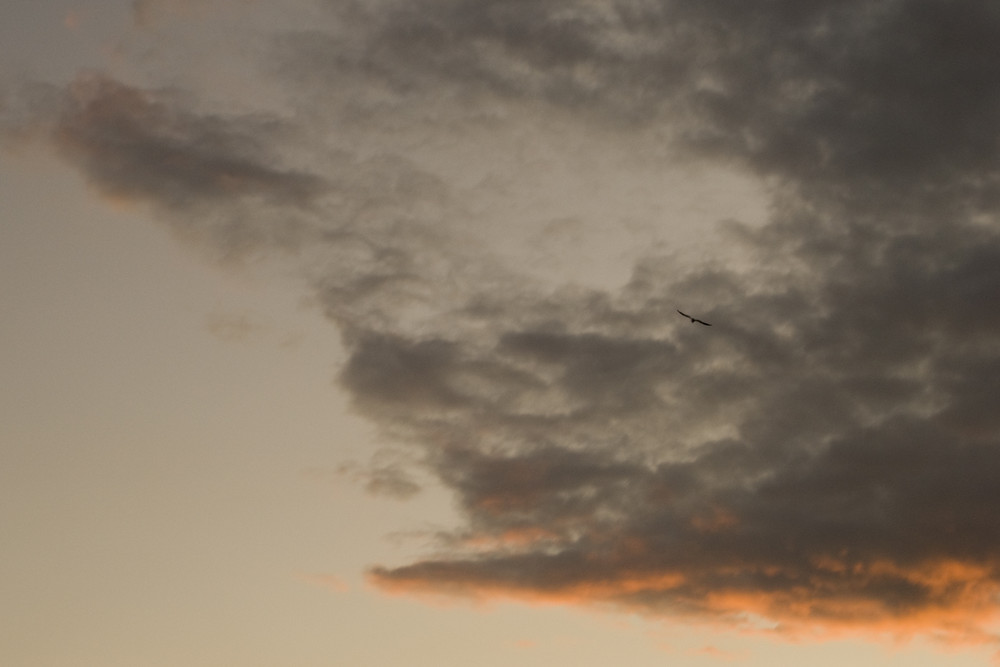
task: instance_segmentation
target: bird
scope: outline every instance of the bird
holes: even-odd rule
[[[691,316],[684,313],[678,309],[677,312],[683,316],[688,318],[693,323],[699,323],[706,326],[712,326],[711,324],[700,319]]]

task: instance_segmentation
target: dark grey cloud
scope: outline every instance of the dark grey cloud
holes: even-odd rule
[[[146,92],[98,75],[80,77],[73,85],[71,98],[58,120],[53,136],[57,146],[87,174],[98,188],[111,196],[152,201],[167,207],[187,208],[205,200],[237,199],[251,197],[279,204],[303,205],[322,191],[323,179],[311,174],[278,168],[268,163],[275,158],[267,153],[268,136],[280,129],[273,120],[262,118],[226,118],[180,111]]]
[[[590,2],[559,0],[542,4],[515,0],[395,2],[330,2],[341,31],[295,36],[297,62],[307,72],[339,80],[351,72],[382,84],[405,101],[446,91],[459,102],[484,95],[506,100],[541,101],[580,115],[627,127],[681,118],[683,123],[674,130],[697,149],[728,159],[738,156],[766,174],[834,190],[833,195],[870,199],[888,189],[907,188],[912,199],[941,196],[959,188],[962,196],[996,198],[995,121],[1000,102],[996,87],[999,11],[988,3],[972,2],[955,7],[933,2],[757,2],[662,0]]]
[[[295,133],[285,122],[271,115],[220,115],[187,106],[180,92],[167,89],[148,90],[123,83],[98,72],[84,72],[64,92],[35,84],[20,95],[22,118],[12,120],[10,134],[46,134],[61,156],[80,170],[91,186],[102,196],[116,202],[149,205],[182,237],[203,245],[222,258],[235,259],[263,248],[296,247],[313,226],[304,214],[329,189],[324,176],[284,165],[283,158],[275,148]]]
[[[1000,17],[986,2],[944,7],[938,3],[714,2],[523,3],[495,2],[389,3],[342,13],[340,19],[365,31],[362,40],[319,39],[303,51],[317,74],[346,72],[376,80],[406,102],[447,91],[463,103],[539,104],[601,130],[644,132],[659,123],[691,157],[737,161],[775,186],[774,217],[764,229],[732,227],[732,238],[756,253],[754,268],[704,267],[682,274],[656,270],[654,259],[637,266],[633,281],[617,294],[519,293],[517,299],[495,298],[488,324],[469,339],[458,326],[419,338],[378,334],[363,339],[343,380],[362,406],[428,446],[429,464],[455,493],[469,520],[467,545],[446,557],[372,573],[376,581],[390,588],[432,589],[614,603],[673,613],[735,618],[752,612],[787,624],[976,634],[976,619],[993,610],[998,590],[994,515],[998,435],[991,411],[1000,268],[995,220],[998,100],[995,53]],[[695,310],[717,325],[710,330],[692,329],[674,313],[674,305]],[[358,383],[362,366],[377,374],[381,383]]]
[[[277,39],[278,67],[301,114],[287,121],[313,140],[308,169],[277,166],[272,157],[294,153],[288,136],[260,119],[205,115],[165,96],[101,79],[71,96],[52,126],[55,144],[104,192],[151,201],[184,224],[210,226],[220,216],[267,245],[290,218],[311,231],[300,249],[319,302],[341,333],[350,357],[338,377],[357,407],[395,441],[411,445],[424,468],[452,491],[465,523],[442,537],[440,552],[420,562],[372,569],[372,580],[387,588],[607,604],[675,616],[744,623],[763,618],[789,631],[823,629],[981,639],[1000,599],[1000,422],[994,408],[1000,365],[1000,228],[997,224],[1000,12],[989,3],[652,0],[593,2],[498,0],[329,2],[328,25]],[[539,117],[577,133],[656,141],[685,159],[727,164],[758,177],[773,195],[770,220],[762,228],[729,222],[723,232],[744,261],[676,264],[650,253],[620,289],[542,286],[523,277],[462,234],[476,223],[469,191],[420,158],[421,138],[449,131],[461,142],[471,126],[510,136]],[[369,476],[398,497],[415,491],[400,463]],[[712,321],[712,328],[692,326],[675,308]],[[262,203],[251,217],[232,216],[248,201]]]

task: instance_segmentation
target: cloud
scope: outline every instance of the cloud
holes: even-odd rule
[[[187,208],[206,200],[253,198],[284,204],[300,204],[316,196],[322,187],[322,180],[314,175],[271,167],[260,136],[276,130],[261,118],[226,119],[175,111],[151,94],[98,75],[77,78],[70,90],[70,98],[54,132],[54,141],[71,161],[77,162],[98,189],[113,197],[149,200],[168,208]]]
[[[243,342],[261,330],[264,326],[248,313],[243,313],[215,311],[209,314],[206,319],[206,327],[209,332],[220,340],[228,342]]]
[[[222,255],[236,257],[258,247],[293,246],[307,231],[308,225],[297,212],[310,206],[326,188],[323,178],[306,171],[279,166],[280,158],[269,152],[285,129],[279,119],[268,117],[226,117],[181,108],[167,91],[142,90],[96,73],[82,73],[58,100],[45,94],[44,104],[35,101],[37,122],[46,124],[53,145],[66,160],[78,167],[93,188],[111,202],[149,204],[180,236],[208,242]]]
[[[196,17],[213,7],[235,4],[250,5],[255,0],[133,0],[131,7],[133,24],[138,28],[149,29],[160,25],[170,18],[185,18]]]
[[[300,574],[297,578],[306,583],[322,587],[340,594],[348,592],[351,587],[339,577],[335,575],[327,574]]]
[[[520,102],[533,100],[625,127],[663,122],[665,115],[684,122],[672,130],[696,149],[728,159],[738,156],[764,173],[848,195],[852,190],[869,199],[886,189],[910,186],[910,197],[931,196],[943,187],[976,184],[994,193],[996,180],[992,132],[1000,99],[994,83],[998,67],[989,47],[997,37],[998,11],[985,2],[966,3],[960,10],[930,2],[788,2],[776,0],[743,7],[726,0],[691,1],[553,2],[543,4],[512,0],[469,2],[430,0],[418,3],[327,3],[353,37],[324,33],[296,37],[301,64],[311,73],[339,77],[354,71],[408,101],[444,90],[462,98],[487,95]]]
[[[623,0],[617,2],[389,1],[332,3],[315,28],[276,39],[272,68],[301,109],[289,118],[220,115],[199,111],[186,99],[97,77],[83,77],[68,92],[52,125],[51,140],[101,193],[151,203],[171,224],[189,226],[210,244],[250,237],[256,248],[286,247],[291,224],[314,297],[341,333],[349,358],[338,377],[357,407],[453,493],[464,519],[424,561],[372,568],[371,580],[388,591],[439,592],[595,605],[793,633],[923,633],[953,641],[990,641],[1000,599],[1000,421],[992,404],[1000,363],[1000,227],[996,224],[1000,90],[993,44],[1000,43],[1000,12],[984,1],[950,5],[914,0],[880,2]],[[758,180],[773,197],[766,225],[723,224],[722,240],[742,261],[675,261],[651,248],[622,287],[557,286],[532,279],[478,241],[498,162],[529,170],[554,147],[583,146],[555,157],[601,164],[605,139],[683,161],[724,164]],[[371,478],[398,496],[410,493],[405,470],[391,466]],[[518,228],[518,191],[504,188],[511,231]],[[552,127],[574,141],[532,144]],[[714,327],[692,327],[675,308],[709,320]],[[506,142],[528,155],[509,159]]]
[[[421,487],[409,474],[406,457],[386,449],[376,453],[368,465],[363,465],[356,462],[345,463],[338,467],[337,474],[351,479],[356,482],[363,482],[365,490],[375,496],[382,496],[402,500],[413,497],[421,491]]]

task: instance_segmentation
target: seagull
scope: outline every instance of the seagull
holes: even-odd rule
[[[687,318],[690,319],[691,323],[699,323],[706,326],[713,326],[709,323],[686,314],[679,310],[677,310],[678,313]]]

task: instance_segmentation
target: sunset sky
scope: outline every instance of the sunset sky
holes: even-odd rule
[[[0,664],[33,667],[424,666],[993,665],[1000,655],[1000,12],[995,1],[863,0],[8,0],[0,5],[0,654]],[[678,309],[712,324],[691,324]]]

